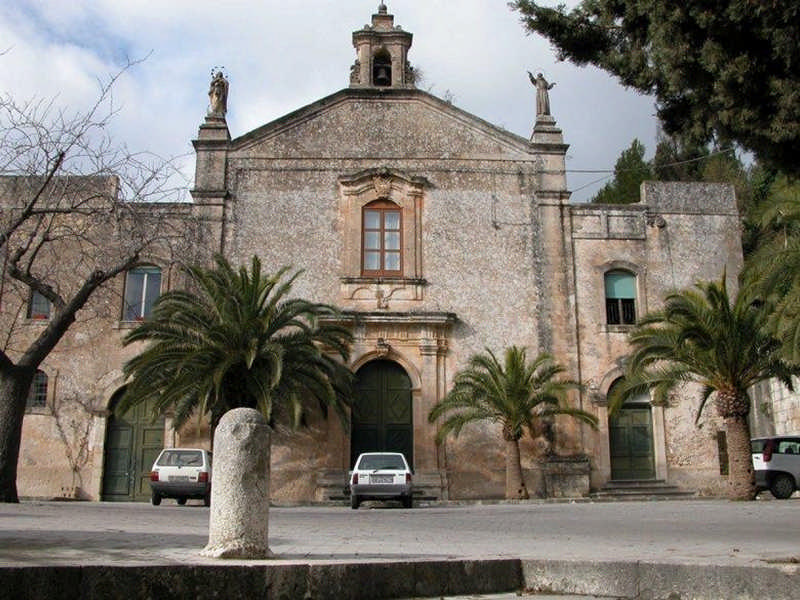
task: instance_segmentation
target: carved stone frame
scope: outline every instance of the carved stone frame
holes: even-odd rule
[[[422,242],[422,215],[425,190],[430,184],[426,179],[407,175],[389,168],[366,170],[339,178],[340,196],[340,213],[343,225],[341,289],[342,300],[346,305],[352,301],[369,309],[388,309],[391,302],[419,301],[423,299],[423,289],[426,283],[423,277]],[[375,200],[388,200],[400,207],[402,227],[402,272],[400,277],[366,277],[362,275],[361,265],[362,243],[362,208]]]

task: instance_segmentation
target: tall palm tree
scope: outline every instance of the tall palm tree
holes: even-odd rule
[[[626,375],[621,385],[615,387],[609,399],[609,409],[614,413],[628,397],[650,390],[655,402],[666,402],[671,392],[684,384],[700,385],[700,401],[697,413],[698,420],[709,399],[714,396],[716,409],[726,428],[729,463],[729,479],[728,494],[731,499],[753,499],[756,491],[751,456],[748,416],[751,402],[748,391],[756,383],[776,377],[791,388],[791,375],[799,371],[781,360],[779,342],[763,328],[770,314],[767,304],[751,301],[746,293],[740,293],[733,301],[729,298],[724,274],[720,282],[700,282],[692,289],[675,292],[667,296],[664,308],[645,316],[628,336],[633,348],[626,365]]]
[[[503,363],[487,348],[485,353],[473,355],[467,367],[455,374],[453,387],[446,397],[434,406],[427,417],[432,424],[444,416],[438,429],[436,439],[439,444],[450,434],[458,436],[464,426],[472,422],[487,420],[501,425],[503,439],[506,446],[506,498],[529,498],[522,472],[519,444],[525,430],[532,431],[538,422],[546,421],[557,415],[570,415],[596,428],[597,418],[584,411],[566,406],[564,402],[567,391],[581,387],[577,382],[567,379],[554,379],[565,370],[544,352],[528,363],[525,348],[511,346],[505,350]]]
[[[329,320],[338,313],[330,306],[287,297],[299,272],[285,278],[287,267],[270,276],[262,275],[260,259],[253,256],[249,270],[243,266],[237,272],[223,256],[215,256],[215,268],[191,267],[186,269],[194,291],[175,290],[163,294],[155,304],[149,317],[125,337],[124,345],[147,342],[142,352],[127,362],[123,367],[128,383],[119,410],[125,410],[134,404],[152,399],[158,413],[173,409],[175,426],[180,427],[193,414],[210,414],[212,431],[225,411],[239,407],[256,408],[271,422],[276,409],[286,411],[294,427],[302,422],[309,399],[316,400],[326,411],[329,406],[347,423],[345,407],[349,401],[351,374],[335,356],[347,361],[352,334]]]
[[[748,258],[743,279],[746,284],[752,288],[754,293],[768,300],[774,308],[767,322],[768,329],[781,341],[784,359],[794,364],[800,364],[800,184],[780,177],[770,189],[770,196],[763,209],[760,221],[762,243],[755,253]]]

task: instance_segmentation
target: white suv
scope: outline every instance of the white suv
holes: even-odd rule
[[[205,506],[210,506],[211,489],[212,457],[211,453],[203,449],[181,448],[170,448],[162,450],[154,464],[150,475],[151,497],[152,504],[158,506],[163,498],[175,498],[180,505],[185,504],[188,498],[203,499]]]
[[[751,439],[751,445],[752,459],[755,472],[756,485],[759,490],[769,490],[775,498],[788,499],[797,489],[800,482],[800,434],[796,435],[785,435]]]

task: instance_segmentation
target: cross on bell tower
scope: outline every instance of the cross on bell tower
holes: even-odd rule
[[[352,38],[357,54],[357,59],[351,68],[350,87],[403,88],[414,87],[414,72],[407,59],[408,51],[412,43],[413,34],[403,31],[400,26],[394,26],[394,16],[389,14],[385,3],[381,2],[376,13],[372,15],[371,25],[366,25],[360,30],[354,32]]]

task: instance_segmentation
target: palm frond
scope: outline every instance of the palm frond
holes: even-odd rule
[[[725,273],[720,281],[700,282],[692,289],[674,292],[668,295],[663,309],[646,316],[627,336],[632,349],[626,363],[625,379],[610,394],[609,409],[612,413],[618,410],[627,399],[649,390],[655,402],[666,402],[675,387],[688,383],[697,383],[702,390],[697,418],[713,393],[722,391],[743,394],[754,384],[773,377],[786,378],[800,371],[780,359],[780,342],[765,329],[770,309],[769,303],[756,301],[748,289],[732,299],[728,293]]]
[[[219,416],[231,408],[242,406],[258,408],[269,421],[276,402],[284,403],[295,425],[303,420],[304,398],[314,399],[322,406],[331,406],[346,425],[346,410],[351,397],[351,375],[343,363],[348,358],[352,337],[348,329],[330,323],[339,314],[334,307],[289,297],[293,284],[302,271],[289,274],[290,268],[285,267],[270,275],[263,274],[260,260],[255,255],[248,265],[235,269],[223,256],[215,256],[213,268],[192,266],[185,269],[195,291],[177,290],[165,293],[155,303],[150,317],[126,335],[124,345],[145,342],[145,348],[125,364],[123,370],[128,382],[122,405],[127,406],[155,398],[157,410],[175,409],[175,425],[179,426],[193,413],[201,412]],[[334,360],[323,352],[330,352],[341,360]]]
[[[559,378],[564,372],[563,367],[557,364],[549,354],[543,353],[528,362],[525,348],[511,346],[504,351],[502,364],[491,350],[472,356],[465,368],[456,373],[452,389],[444,398],[433,406],[428,416],[429,423],[440,421],[437,433],[437,442],[441,443],[448,435],[458,436],[465,426],[476,421],[488,421],[501,424],[505,435],[518,439],[522,436],[525,430],[532,431],[538,419],[558,414],[574,417],[594,427],[598,421],[594,415],[565,405],[566,394],[572,389],[580,389],[580,383],[564,378]]]

